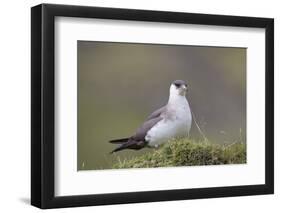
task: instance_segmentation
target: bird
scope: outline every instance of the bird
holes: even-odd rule
[[[114,153],[126,149],[139,150],[145,147],[152,148],[157,148],[171,139],[178,138],[188,137],[191,128],[192,122],[192,116],[190,107],[188,101],[186,97],[187,87],[187,83],[182,80],[174,80],[170,86],[169,91],[169,96],[167,104],[150,114],[144,122],[136,131],[132,136],[125,138],[111,140],[108,142],[119,145],[110,153]]]

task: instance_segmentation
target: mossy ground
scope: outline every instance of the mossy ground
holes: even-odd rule
[[[216,144],[210,142],[206,140],[200,142],[186,138],[186,139],[171,140],[159,148],[145,154],[141,156],[126,160],[120,160],[118,157],[118,162],[112,166],[114,169],[127,168],[149,168],[164,167],[187,166],[212,165],[231,164],[241,164],[246,163],[246,144],[242,142],[239,142],[228,145],[224,145]]]

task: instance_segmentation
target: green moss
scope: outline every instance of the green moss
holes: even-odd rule
[[[231,164],[241,164],[246,163],[246,144],[239,142],[228,145],[221,145],[212,143],[208,141],[200,141],[200,142],[189,139],[179,139],[170,141],[159,148],[152,151],[141,156],[130,159],[120,160],[118,157],[118,162],[112,166],[114,169],[125,168],[148,168],[163,167],[186,166],[210,165]]]

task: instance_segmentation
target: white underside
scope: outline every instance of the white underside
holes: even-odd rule
[[[174,102],[170,106],[170,110],[172,110],[173,111],[172,116],[168,117],[169,118],[164,118],[160,121],[152,128],[148,131],[147,135],[145,138],[147,142],[148,140],[148,146],[153,147],[157,147],[171,139],[176,138],[188,137],[191,126],[192,121],[192,117],[188,102],[187,101],[185,97],[184,97],[180,100],[178,100]]]

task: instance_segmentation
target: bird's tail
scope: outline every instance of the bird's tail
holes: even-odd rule
[[[121,151],[122,150],[128,148],[128,144],[126,143],[124,143],[120,145],[112,151],[109,153],[111,154],[115,152]]]
[[[115,144],[120,144],[119,146],[109,153],[111,154],[115,152],[120,151],[127,148],[128,146],[128,144],[129,138],[120,138],[122,139],[117,139],[111,140],[108,142]]]
[[[146,146],[147,143],[144,141],[137,141],[131,138],[122,138],[124,139],[119,139],[108,141],[111,143],[119,144],[120,145],[111,152],[109,153],[113,154],[112,153],[120,151],[124,149],[129,149],[138,150]]]
[[[111,140],[108,142],[115,144],[121,144],[126,142],[130,139],[128,138],[123,138],[121,139],[117,139]]]
[[[144,147],[146,144],[145,142],[132,140],[130,137],[126,142],[123,142],[116,148],[111,152],[109,153],[113,154],[112,153],[120,151],[125,149],[129,149],[138,150]]]

